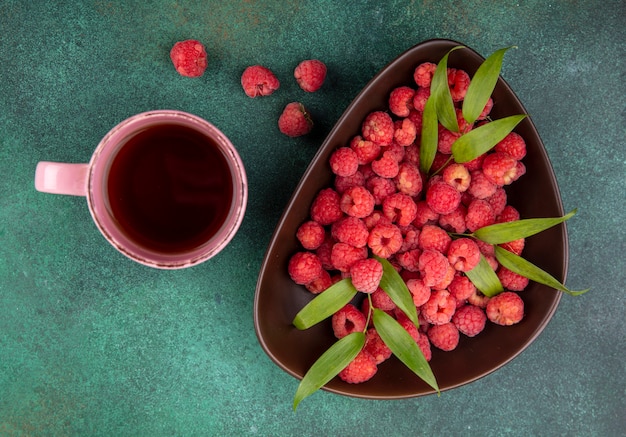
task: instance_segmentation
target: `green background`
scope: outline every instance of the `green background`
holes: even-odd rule
[[[626,11],[623,1],[318,1],[33,1],[0,1],[0,435],[110,436],[217,435],[295,436],[356,435],[565,435],[618,436],[626,427],[625,415],[624,240],[625,147],[624,46]],[[368,401],[319,392],[302,402],[296,414],[290,409],[297,381],[274,365],[259,346],[253,329],[252,308],[257,276],[269,239],[285,204],[321,142],[353,98],[378,71],[406,49],[429,38],[452,38],[486,55],[506,45],[519,46],[507,54],[502,73],[529,111],[545,144],[559,182],[565,210],[580,209],[569,223],[570,261],[567,283],[572,289],[594,288],[582,298],[564,296],[550,324],[531,346],[508,365],[475,383],[435,396],[397,401]],[[109,246],[93,224],[84,198],[37,193],[32,182],[38,160],[87,162],[101,137],[118,122],[138,112],[162,108],[180,109],[207,118],[232,139],[247,166],[250,187],[248,209],[241,229],[226,250],[202,265],[182,271],[159,271],[132,263]],[[206,44],[210,64],[203,78],[191,79],[178,76],[168,58],[169,49],[177,40],[195,38]],[[314,132],[293,140],[279,133],[276,121],[285,104],[297,100],[308,106],[317,121]],[[245,66],[263,63],[281,79],[281,88],[269,98],[249,99],[238,82]],[[328,79],[318,93],[305,94],[292,78],[294,65],[306,58],[319,58],[328,65]]]

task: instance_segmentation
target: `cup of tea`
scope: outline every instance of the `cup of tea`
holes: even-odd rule
[[[147,266],[163,269],[176,269],[194,266],[215,256],[230,242],[241,225],[247,204],[248,190],[247,177],[243,163],[236,149],[227,137],[211,123],[195,115],[175,110],[156,110],[135,115],[119,123],[101,140],[88,163],[63,163],[43,161],[38,163],[35,174],[35,187],[38,191],[56,194],[85,196],[93,220],[104,237],[120,252],[135,261]]]

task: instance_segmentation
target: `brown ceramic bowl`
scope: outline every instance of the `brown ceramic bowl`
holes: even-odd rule
[[[331,185],[333,177],[328,165],[329,156],[336,147],[346,145],[352,137],[359,132],[362,121],[370,111],[387,109],[387,98],[393,88],[402,85],[411,85],[413,71],[418,64],[427,61],[437,63],[458,42],[447,40],[430,40],[417,45],[402,54],[375,76],[349,106],[320,148],[296,189],[283,214],[272,237],[258,278],[254,306],[255,330],[262,348],[279,367],[300,380],[318,357],[336,341],[329,319],[305,331],[297,330],[291,323],[296,313],[314,297],[305,288],[292,282],[287,271],[288,259],[301,248],[295,236],[298,226],[308,218],[310,205],[318,190]],[[442,391],[470,383],[495,371],[513,359],[532,343],[545,327],[558,306],[561,294],[554,289],[532,282],[521,295],[525,303],[525,318],[517,325],[503,327],[488,323],[484,331],[474,338],[462,336],[457,348],[449,353],[434,349],[430,364]],[[527,117],[514,129],[526,140],[528,152],[524,160],[528,173],[508,188],[509,203],[515,206],[524,218],[562,216],[563,209],[556,180],[543,144],[531,120]],[[394,399],[421,396],[435,392],[394,357],[379,365],[378,373],[369,381],[361,384],[347,384],[336,377],[323,388],[328,391],[354,397],[376,399]],[[527,240],[523,256],[564,282],[567,270],[568,248],[565,225],[559,225]],[[494,119],[527,112],[507,83],[500,78],[493,95],[495,104],[491,114]],[[463,68],[472,76],[484,58],[469,48],[453,51],[449,58],[449,67]]]

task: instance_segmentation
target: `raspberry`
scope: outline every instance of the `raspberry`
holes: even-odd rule
[[[481,113],[478,118],[478,120],[485,120],[488,116],[490,113],[494,103],[492,98],[490,97],[487,102],[485,106],[485,107]]]
[[[483,154],[479,156],[470,161],[463,163],[463,165],[470,171],[470,175],[473,171],[481,170],[482,166],[482,164],[486,155],[487,154]]]
[[[486,308],[487,305],[491,298],[491,297],[486,296],[481,292],[477,289],[474,289],[474,290],[473,294],[468,297],[467,301],[469,304],[477,306],[481,308]]]
[[[515,221],[520,219],[520,214],[516,208],[510,205],[506,205],[503,210],[498,216],[496,221],[499,223],[503,223],[508,222]]]
[[[456,326],[453,323],[449,322],[444,324],[431,326],[428,331],[427,335],[432,345],[443,351],[450,351],[455,349],[458,344],[460,335]]]
[[[521,239],[515,240],[505,243],[500,244],[501,247],[517,255],[521,255],[525,245],[525,240],[526,239],[522,238]]]
[[[507,326],[518,323],[522,320],[524,313],[524,302],[516,293],[509,291],[505,291],[491,298],[487,304],[486,309],[487,318],[495,324]]]
[[[431,62],[424,62],[416,67],[414,71],[413,78],[416,84],[421,87],[429,88],[431,84],[433,76],[436,70],[437,65]]]
[[[378,210],[374,210],[369,216],[363,219],[367,227],[371,231],[378,223],[387,225],[392,224],[390,220],[382,214],[382,211]]]
[[[494,150],[497,152],[506,153],[514,159],[518,161],[522,160],[526,155],[526,145],[524,139],[518,134],[514,132],[511,132],[502,140],[495,146]]]
[[[335,189],[339,194],[343,194],[348,188],[355,186],[365,186],[365,177],[361,171],[357,170],[353,175],[347,176],[336,176],[334,181],[334,185]]]
[[[379,223],[371,230],[368,240],[368,247],[372,250],[373,254],[385,259],[398,252],[402,245],[402,234],[399,228],[392,224]]]
[[[504,288],[513,291],[523,291],[527,286],[529,282],[529,279],[523,276],[513,272],[506,268],[502,266],[500,266],[497,272],[497,275],[500,281]]]
[[[456,275],[451,282],[447,288],[451,295],[458,301],[464,301],[468,299],[472,295],[476,292],[476,288],[466,275]]]
[[[419,247],[423,250],[435,250],[445,254],[447,252],[452,240],[446,231],[440,227],[435,225],[426,225],[422,227],[419,237]]]
[[[346,190],[341,196],[340,205],[341,210],[347,215],[359,218],[364,218],[371,214],[375,205],[375,201],[373,196],[365,187],[359,186],[355,186]]]
[[[458,69],[448,68],[447,75],[448,73],[448,82],[450,90],[450,93],[454,102],[461,102],[464,98],[470,83],[470,78],[468,74],[464,70]]]
[[[381,111],[375,111],[368,115],[362,125],[362,135],[365,140],[371,141],[381,146],[387,146],[392,143],[394,132],[394,124],[392,118],[388,113]]]
[[[442,181],[436,182],[429,186],[426,192],[426,202],[435,213],[442,214],[446,214],[450,213],[456,209],[460,203],[461,199],[461,194],[452,186]]]
[[[400,252],[395,255],[395,259],[402,269],[412,272],[419,272],[419,257],[421,254],[421,250],[417,249],[411,249],[411,250]]]
[[[377,373],[377,367],[376,360],[368,351],[361,350],[352,362],[337,375],[344,381],[348,383],[362,383],[372,378]]]
[[[318,294],[330,287],[334,283],[328,271],[323,270],[321,276],[305,285],[306,289],[310,292],[314,294]]]
[[[487,318],[484,312],[481,308],[471,305],[464,305],[456,310],[456,311],[452,318],[452,322],[460,332],[469,337],[473,337],[480,333],[484,329]]]
[[[404,119],[396,121],[394,124],[395,129],[394,132],[394,139],[395,143],[403,147],[406,147],[414,143],[416,138],[417,132],[415,124],[408,118],[404,118]]]
[[[366,226],[363,220],[355,217],[347,216],[333,223],[331,227],[331,235],[336,241],[346,243],[358,248],[363,247],[367,244],[367,240],[369,235],[369,231]]]
[[[382,210],[384,215],[399,226],[407,226],[412,223],[416,216],[416,204],[410,196],[403,193],[394,193],[385,198],[382,203]]]
[[[396,192],[396,184],[390,179],[378,176],[374,176],[366,182],[366,186],[372,194],[374,198],[376,205],[381,205],[384,199],[388,196]]]
[[[296,233],[297,238],[303,247],[308,250],[315,250],[321,246],[325,238],[325,231],[322,225],[312,220],[310,220],[300,225]]]
[[[321,226],[329,225],[341,218],[343,215],[340,205],[340,197],[338,193],[331,188],[327,188],[320,191],[315,198],[311,207],[310,213],[311,219],[323,225]]]
[[[498,186],[492,182],[487,178],[485,176],[481,170],[476,170],[470,172],[471,179],[469,188],[468,188],[467,192],[474,197],[480,199],[485,199],[493,195],[497,191]]]
[[[431,287],[443,281],[448,272],[449,263],[446,257],[440,252],[436,250],[428,249],[422,252],[419,259],[419,268],[424,284]]]
[[[417,278],[411,279],[406,282],[407,287],[411,293],[413,301],[416,307],[419,307],[425,304],[429,299],[431,295],[431,288],[425,285],[422,279]]]
[[[420,332],[418,338],[417,343],[425,359],[429,362],[432,358],[431,344],[429,339],[428,338],[427,334]]]
[[[419,87],[416,91],[412,103],[414,108],[418,111],[423,112],[427,101],[430,96],[430,87]]]
[[[315,59],[302,61],[294,70],[294,76],[299,86],[306,92],[314,92],[321,88],[326,76],[327,70],[326,65],[322,62]]]
[[[398,162],[398,164],[404,160],[405,153],[406,147],[404,147],[394,142],[385,148],[384,151],[385,152],[389,153],[390,156]]]
[[[481,253],[476,243],[471,238],[460,238],[453,241],[450,245],[447,255],[449,263],[458,271],[465,272],[472,270],[479,262]]]
[[[403,311],[398,309],[394,312],[397,321],[411,336],[417,343],[419,339],[419,333],[418,329],[415,325],[406,315]]]
[[[328,233],[325,238],[323,243],[319,246],[315,253],[320,260],[324,269],[329,270],[333,269],[331,258],[332,248],[336,242]]]
[[[351,282],[358,291],[369,294],[376,292],[383,274],[383,268],[381,263],[375,259],[369,257],[368,259],[356,261],[350,268]]]
[[[456,275],[456,271],[452,266],[448,265],[446,272],[441,281],[436,284],[435,284],[431,287],[436,290],[440,290],[447,289],[447,288],[452,281]]]
[[[471,233],[478,229],[495,223],[495,215],[490,205],[486,200],[475,199],[468,205],[467,212],[465,219],[467,228]]]
[[[407,86],[401,86],[392,90],[389,97],[388,104],[390,111],[395,115],[399,117],[407,117],[413,108],[412,102],[415,90]]]
[[[374,307],[380,309],[384,311],[393,311],[396,307],[396,305],[386,292],[382,288],[378,287],[371,295],[371,300]]]
[[[413,144],[405,148],[405,152],[404,161],[412,164],[416,166],[417,167],[419,167],[420,163],[419,147],[417,144]]]
[[[479,249],[484,256],[494,256],[495,252],[495,249],[493,245],[482,241],[482,240],[477,239],[475,241],[479,248]]]
[[[399,172],[399,165],[398,161],[395,157],[392,152],[388,151],[384,151],[381,157],[371,163],[372,170],[378,175],[385,178],[393,178],[397,176]]]
[[[499,152],[494,152],[487,155],[484,160],[482,169],[485,177],[491,182],[499,186],[508,185],[512,183],[516,178],[518,169],[517,168],[517,161],[507,154]]]
[[[367,258],[367,248],[363,247],[361,248],[357,248],[346,243],[337,242],[333,246],[331,252],[331,261],[333,268],[342,272],[349,272],[351,266],[356,262]]]
[[[467,228],[465,221],[465,218],[467,211],[464,205],[460,204],[454,211],[448,214],[442,215],[439,218],[438,225],[447,231],[458,233],[463,233]]]
[[[298,102],[294,102],[287,104],[279,118],[278,125],[280,132],[290,137],[298,137],[306,134],[310,132],[313,126],[313,122],[311,117],[304,106]]]
[[[335,336],[340,339],[354,332],[362,332],[365,330],[366,320],[365,316],[358,308],[351,304],[347,304],[332,315],[331,319],[333,331]]]
[[[470,174],[466,167],[463,164],[453,163],[448,166],[444,170],[442,175],[443,181],[454,187],[457,191],[461,192],[465,192],[469,187],[471,179]]]
[[[288,266],[288,271],[291,278],[295,283],[302,285],[309,283],[320,277],[323,271],[322,263],[321,262],[317,255],[311,252],[296,252],[290,259]]]
[[[426,202],[422,200],[416,203],[416,217],[413,223],[417,228],[421,228],[427,224],[435,224],[439,219],[439,214],[435,213]]]
[[[408,226],[401,229],[403,236],[403,244],[400,251],[406,251],[420,248],[419,247],[419,236],[420,232],[413,224]]]
[[[370,353],[374,358],[377,364],[381,363],[388,359],[392,355],[392,351],[389,348],[383,341],[378,333],[375,328],[369,328],[366,334],[366,342],[364,348],[365,351]]]
[[[199,77],[203,75],[207,67],[207,54],[204,45],[197,40],[189,39],[191,40],[180,41],[175,43],[170,52],[170,58],[177,72],[181,75],[187,77]]]
[[[421,306],[421,314],[427,322],[433,325],[440,325],[450,321],[456,309],[456,299],[453,298],[447,290],[437,290],[432,292],[427,302]]]
[[[419,169],[415,164],[408,162],[402,162],[399,166],[399,170],[394,180],[396,187],[400,192],[412,197],[416,197],[421,193],[423,186],[422,178]]]
[[[272,71],[265,67],[260,65],[254,65],[246,68],[241,77],[241,83],[246,95],[252,98],[259,96],[266,96],[270,95],[279,88],[280,84],[278,80]]]
[[[449,156],[452,152],[452,144],[462,135],[459,133],[453,132],[447,129],[440,124],[438,127],[438,137],[437,150],[441,153]]]
[[[495,215],[498,216],[502,213],[507,203],[507,194],[503,187],[499,187],[494,194],[486,199],[489,203],[493,210]]]
[[[330,165],[333,173],[338,176],[351,176],[359,169],[358,155],[349,147],[340,147],[333,151],[330,157]]]
[[[351,139],[349,146],[356,154],[360,165],[371,163],[374,160],[380,155],[381,146],[371,141],[364,140],[359,134]]]

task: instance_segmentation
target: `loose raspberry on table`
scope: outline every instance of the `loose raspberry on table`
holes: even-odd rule
[[[371,163],[371,167],[374,173],[382,177],[391,179],[397,176],[399,172],[399,163],[392,152],[385,150],[379,158],[375,160]]]
[[[456,163],[452,163],[445,168],[442,174],[443,181],[454,187],[457,191],[461,192],[465,192],[469,187],[471,180],[470,172],[468,170],[463,164]]]
[[[350,266],[350,274],[352,283],[357,290],[364,293],[373,293],[377,290],[383,274],[383,268],[381,263],[375,259],[371,258],[357,261]]]
[[[481,254],[478,246],[472,238],[459,238],[451,242],[447,255],[449,263],[458,271],[465,272],[469,271],[476,267],[480,261]]]
[[[398,117],[407,117],[413,108],[413,99],[415,92],[413,88],[406,86],[402,86],[395,88],[391,91],[388,101],[388,105],[391,112]]]
[[[504,139],[497,143],[494,149],[497,152],[506,153],[514,159],[518,161],[522,160],[526,155],[527,151],[525,142],[522,136],[514,132],[510,132]]]
[[[311,117],[304,106],[304,105],[298,102],[292,102],[287,104],[279,118],[278,125],[280,132],[290,137],[298,137],[309,133],[314,125]]]
[[[517,161],[506,153],[496,152],[487,154],[484,160],[482,168],[484,176],[491,182],[499,186],[509,185],[516,179],[518,170],[517,165]]]
[[[304,285],[313,281],[322,275],[323,268],[320,260],[317,255],[311,252],[296,252],[290,259],[288,265],[288,272],[292,280],[297,284]]]
[[[443,351],[452,351],[458,346],[460,334],[457,328],[453,323],[449,322],[444,324],[431,326],[428,331],[427,335],[432,345]]]
[[[467,228],[465,221],[465,218],[467,211],[466,207],[461,203],[454,211],[448,214],[441,215],[438,222],[439,226],[446,230],[446,231],[458,233],[464,233]]]
[[[241,84],[246,95],[252,98],[260,96],[268,96],[275,92],[281,84],[272,71],[266,67],[259,65],[254,65],[246,68],[241,77]]]
[[[343,194],[348,188],[355,186],[364,186],[366,181],[364,174],[358,169],[353,175],[347,176],[335,176],[334,183],[334,188],[339,194]]]
[[[467,276],[463,275],[455,275],[452,281],[447,288],[451,295],[458,301],[464,301],[468,299],[472,295],[477,291],[474,285]]]
[[[452,318],[452,322],[461,333],[469,337],[473,337],[482,332],[485,326],[487,318],[484,311],[479,307],[472,305],[464,305],[456,310],[456,311]]]
[[[371,141],[364,140],[359,134],[351,139],[349,146],[356,154],[360,165],[368,164],[377,159],[380,154],[381,146]]]
[[[449,263],[445,255],[436,250],[426,249],[421,253],[419,260],[419,269],[425,285],[432,287],[443,281],[448,273]]]
[[[355,186],[346,190],[342,195],[340,201],[340,205],[341,211],[350,216],[360,218],[364,218],[371,214],[374,209],[375,204],[375,200],[373,196],[367,188],[360,186]]]
[[[368,247],[372,250],[373,254],[385,259],[398,252],[402,245],[403,240],[401,230],[396,225],[392,224],[379,223],[371,230],[368,239]]]
[[[366,186],[373,196],[374,197],[375,205],[380,205],[384,200],[387,196],[396,193],[396,185],[393,180],[379,176],[375,176],[367,180]]]
[[[413,100],[413,106],[416,111],[423,113],[425,106],[427,101],[430,96],[430,87],[419,87],[416,91]]]
[[[318,294],[324,291],[328,288],[334,283],[332,278],[327,270],[323,270],[320,277],[306,284],[305,283],[305,288],[310,292],[314,294]]]
[[[386,197],[382,203],[382,210],[384,215],[399,226],[407,226],[411,224],[416,217],[417,207],[411,196],[400,192],[397,192]]]
[[[497,275],[503,287],[508,290],[513,291],[523,291],[527,287],[529,283],[529,279],[510,270],[502,266],[500,266],[497,272]]]
[[[181,75],[187,77],[199,77],[203,75],[208,65],[207,54],[204,45],[200,42],[193,39],[176,42],[170,51],[170,58],[177,72]]]
[[[322,61],[315,59],[308,60],[305,60],[296,66],[294,72],[294,76],[299,86],[306,92],[314,92],[320,89],[324,82],[327,72],[327,67]]]
[[[358,155],[349,147],[340,147],[335,149],[331,155],[329,160],[331,169],[334,174],[338,176],[350,176],[357,172],[359,166]]]
[[[338,220],[343,216],[343,213],[340,206],[341,197],[333,188],[324,188],[316,196],[312,204],[310,211],[311,219],[319,223],[323,226],[329,225]]]
[[[421,254],[421,249],[410,249],[412,250],[403,251],[396,253],[395,258],[396,261],[402,269],[411,272],[419,272],[419,257]]]
[[[455,210],[461,202],[461,193],[450,185],[442,181],[438,181],[429,186],[426,191],[426,201],[428,205],[435,213],[442,214],[448,214]]]
[[[387,146],[391,144],[393,140],[394,130],[394,123],[391,117],[388,113],[381,111],[376,111],[367,115],[362,125],[362,137],[366,140],[371,141],[381,146]]]
[[[427,302],[420,307],[420,311],[425,320],[432,325],[441,325],[450,321],[456,309],[456,299],[450,295],[450,293],[446,290],[434,290],[431,294]]]
[[[376,308],[380,309],[384,311],[393,311],[396,307],[396,305],[391,298],[382,288],[378,287],[371,295],[372,305]]]
[[[315,250],[321,246],[325,238],[325,230],[323,226],[313,220],[309,220],[301,224],[296,232],[296,236],[303,248],[310,250]]]
[[[389,348],[384,342],[378,333],[375,328],[369,328],[366,334],[366,340],[364,348],[365,351],[370,353],[374,358],[377,364],[379,364],[385,361],[392,356],[392,352]]]
[[[423,186],[422,176],[417,165],[407,161],[400,163],[398,173],[394,179],[398,191],[412,197],[416,197],[421,193]]]
[[[347,304],[332,315],[331,321],[334,334],[339,339],[344,337],[354,332],[362,332],[365,330],[366,320],[366,316],[356,307],[352,304]]]
[[[468,188],[467,192],[472,196],[479,199],[485,199],[493,195],[497,191],[498,186],[487,178],[485,176],[481,170],[475,170],[470,172],[471,179],[469,188]]]
[[[416,209],[416,217],[412,224],[419,229],[427,224],[436,224],[439,219],[439,214],[434,212],[427,203],[423,200],[416,202],[417,211]]]
[[[401,120],[397,120],[394,124],[395,128],[394,133],[394,142],[402,147],[406,147],[414,143],[417,135],[417,130],[415,124],[409,118],[405,118]]]
[[[331,234],[336,241],[346,243],[358,248],[363,247],[367,244],[367,240],[369,236],[369,231],[363,220],[355,217],[347,216],[335,222],[331,226]]]
[[[501,325],[508,326],[520,322],[524,315],[524,303],[520,296],[514,292],[510,291],[505,291],[491,298],[487,304],[486,309],[487,318],[492,322]]]
[[[352,362],[337,375],[344,381],[348,383],[362,383],[372,378],[376,374],[377,370],[376,359],[368,352],[362,349]]]
[[[452,239],[444,229],[436,225],[427,225],[422,226],[418,239],[419,247],[423,250],[435,250],[445,254],[450,246]]]
[[[433,76],[436,70],[437,66],[435,63],[429,62],[424,62],[417,66],[413,74],[413,78],[416,84],[421,87],[429,88],[431,84]]]
[[[425,285],[421,278],[416,278],[412,279],[409,279],[406,283],[408,289],[411,294],[414,303],[417,308],[425,304],[429,299],[431,295],[431,288]]]
[[[334,269],[345,273],[349,272],[352,265],[356,262],[367,258],[368,253],[366,247],[357,248],[349,244],[338,242],[333,245],[331,252],[331,262]]]
[[[495,215],[491,206],[486,200],[478,199],[473,199],[467,208],[467,213],[465,217],[465,220],[467,228],[471,233],[478,229],[495,223]]]

